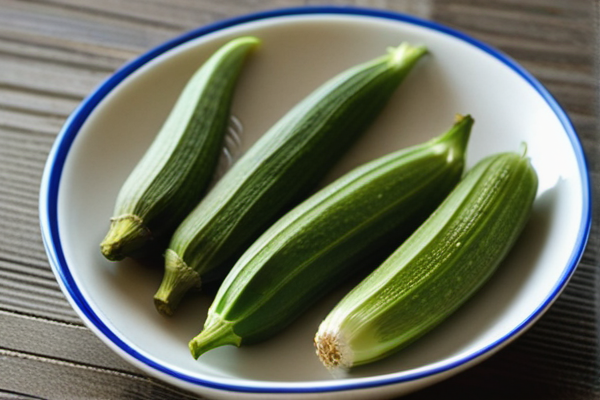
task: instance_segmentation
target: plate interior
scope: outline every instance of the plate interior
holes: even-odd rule
[[[156,362],[190,376],[240,384],[263,382],[293,383],[333,380],[316,358],[311,341],[321,319],[349,287],[334,292],[277,337],[262,344],[243,348],[226,347],[213,350],[196,361],[190,356],[186,343],[201,330],[210,295],[199,295],[188,298],[174,318],[164,318],[155,313],[152,298],[162,276],[160,262],[148,266],[130,260],[113,264],[103,259],[97,247],[107,228],[118,190],[155,135],[187,79],[216,48],[235,36],[251,34],[260,38],[263,44],[248,62],[236,91],[233,113],[242,124],[241,145],[234,151],[242,153],[292,106],[326,80],[350,66],[374,58],[403,41],[425,44],[431,52],[406,79],[378,120],[328,176],[326,182],[364,162],[397,149],[422,142],[442,133],[450,126],[456,113],[469,113],[476,119],[468,151],[469,167],[488,154],[504,151],[517,151],[523,141],[540,178],[540,188],[531,219],[517,245],[489,283],[456,314],[424,338],[386,360],[360,368],[334,379],[352,379],[388,374],[401,374],[458,360],[510,334],[546,301],[564,275],[582,223],[582,197],[581,174],[572,145],[559,119],[541,95],[514,70],[487,53],[463,40],[421,26],[369,17],[316,15],[277,18],[247,23],[195,39],[152,60],[116,87],[93,111],[78,134],[69,153],[60,183],[58,211],[60,235],[68,267],[82,292],[96,314],[130,346]]]

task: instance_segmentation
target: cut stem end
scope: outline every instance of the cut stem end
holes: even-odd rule
[[[329,370],[347,369],[352,366],[352,358],[348,346],[343,344],[339,335],[337,334],[325,331],[324,333],[318,332],[314,339],[314,344],[316,349],[316,353],[323,365]]]
[[[189,342],[189,348],[192,355],[195,359],[206,352],[212,349],[226,345],[234,345],[239,347],[241,343],[241,337],[234,333],[233,326],[230,322],[220,320],[205,329]]]
[[[153,239],[151,232],[145,225],[140,217],[132,214],[126,214],[111,219],[111,225],[106,236],[100,245],[102,254],[110,261],[118,261],[134,254]]]
[[[169,316],[173,315],[175,309],[184,295],[191,289],[195,288],[199,289],[201,285],[201,279],[199,274],[191,268],[171,249],[167,249],[165,256],[165,271],[163,279],[159,288],[154,297],[154,303],[158,312],[164,315]]]

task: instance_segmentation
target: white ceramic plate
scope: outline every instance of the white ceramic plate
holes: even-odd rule
[[[565,285],[583,252],[590,226],[590,192],[585,160],[579,141],[565,113],[540,83],[511,59],[487,45],[441,25],[407,16],[376,10],[325,7],[278,10],[246,16],[203,27],[156,48],[123,67],[86,99],[65,124],[48,159],[41,192],[41,223],[48,256],[63,291],[86,324],[116,352],[151,375],[212,398],[374,398],[402,394],[440,380],[482,360],[519,335],[545,311]],[[377,122],[328,178],[336,177],[353,166],[387,152],[427,140],[448,129],[455,113],[471,113],[476,120],[468,151],[469,167],[487,154],[517,149],[524,140],[541,183],[531,220],[520,241],[494,277],[467,305],[427,336],[392,357],[335,378],[322,368],[312,350],[312,338],[320,321],[342,293],[331,295],[279,336],[262,344],[240,349],[228,347],[213,350],[195,361],[188,352],[187,341],[200,331],[210,299],[201,296],[189,300],[172,320],[163,318],[154,311],[152,298],[161,278],[160,268],[151,268],[129,261],[114,264],[102,259],[98,246],[106,230],[118,189],[148,146],[188,77],[218,47],[232,37],[249,34],[259,36],[264,43],[248,63],[237,89],[233,113],[243,124],[242,152],[287,110],[325,80],[348,67],[383,54],[386,48],[404,41],[426,44],[431,53],[408,77]]]

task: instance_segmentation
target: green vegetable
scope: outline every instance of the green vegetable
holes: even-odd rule
[[[527,220],[537,191],[537,176],[526,156],[513,153],[505,153],[489,157],[478,163],[457,186],[443,203],[413,235],[378,268],[342,299],[321,324],[315,338],[316,353],[327,368],[346,368],[375,361],[402,348],[440,323],[476,292],[491,275],[517,239]]]
[[[155,306],[163,314],[171,314],[183,295],[192,288],[200,286],[201,277],[209,273],[223,276],[231,267],[236,258],[281,215],[302,200],[332,166],[376,117],[396,88],[421,56],[426,52],[425,48],[403,44],[397,48],[390,49],[387,55],[345,71],[322,86],[297,105],[256,142],[233,166],[175,232],[166,254],[165,273],[162,284],[155,296]]]
[[[297,317],[314,302],[352,274],[368,265],[366,258],[376,250],[383,248],[393,249],[421,223],[444,199],[461,178],[464,164],[464,154],[473,120],[468,116],[459,120],[447,133],[424,144],[390,154],[357,168],[321,190],[287,214],[264,233],[239,260],[222,284],[212,305],[203,331],[190,342],[190,349],[195,358],[211,348],[227,344],[239,345],[262,340],[276,333]]]
[[[102,253],[107,259],[115,261],[130,256],[141,256],[160,239],[171,235],[175,229],[200,200],[213,176],[222,147],[228,121],[234,87],[247,55],[260,41],[255,37],[241,37],[231,41],[219,49],[190,79],[150,147],[121,188],[117,200],[109,231],[100,246]]]

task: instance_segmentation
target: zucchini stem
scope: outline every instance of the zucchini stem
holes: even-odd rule
[[[132,214],[125,214],[112,218],[110,227],[108,232],[100,246],[102,254],[110,261],[118,261],[124,259],[127,255],[132,254],[136,250],[141,248],[154,238],[151,231],[147,228],[141,218]]]
[[[350,348],[345,342],[339,333],[336,333],[329,331],[318,332],[314,339],[314,343],[317,355],[325,367],[330,370],[347,369],[351,367],[353,358],[352,350]]]
[[[425,46],[414,46],[406,42],[402,42],[398,47],[392,47],[388,48],[388,53],[390,56],[390,60],[391,64],[396,66],[399,68],[411,68],[422,56],[426,54],[428,50]]]
[[[466,149],[466,144],[468,143],[472,127],[474,123],[474,119],[469,115],[455,114],[455,121],[452,127],[443,135],[432,140],[440,142],[449,141],[453,141],[457,142],[458,148]]]
[[[201,279],[199,274],[191,268],[179,257],[177,253],[168,248],[165,254],[165,273],[160,286],[154,297],[154,303],[157,310],[162,314],[167,316],[171,316],[182,298],[187,291],[193,288],[199,289],[201,285]]]
[[[225,345],[234,345],[239,347],[241,343],[241,337],[234,333],[232,323],[221,320],[217,320],[213,325],[207,327],[189,342],[189,348],[192,355],[196,360],[201,355],[210,350]]]
[[[527,149],[528,151],[527,143],[523,141],[523,142],[520,143],[519,149],[519,153],[520,153],[522,158],[525,158],[527,155]]]

